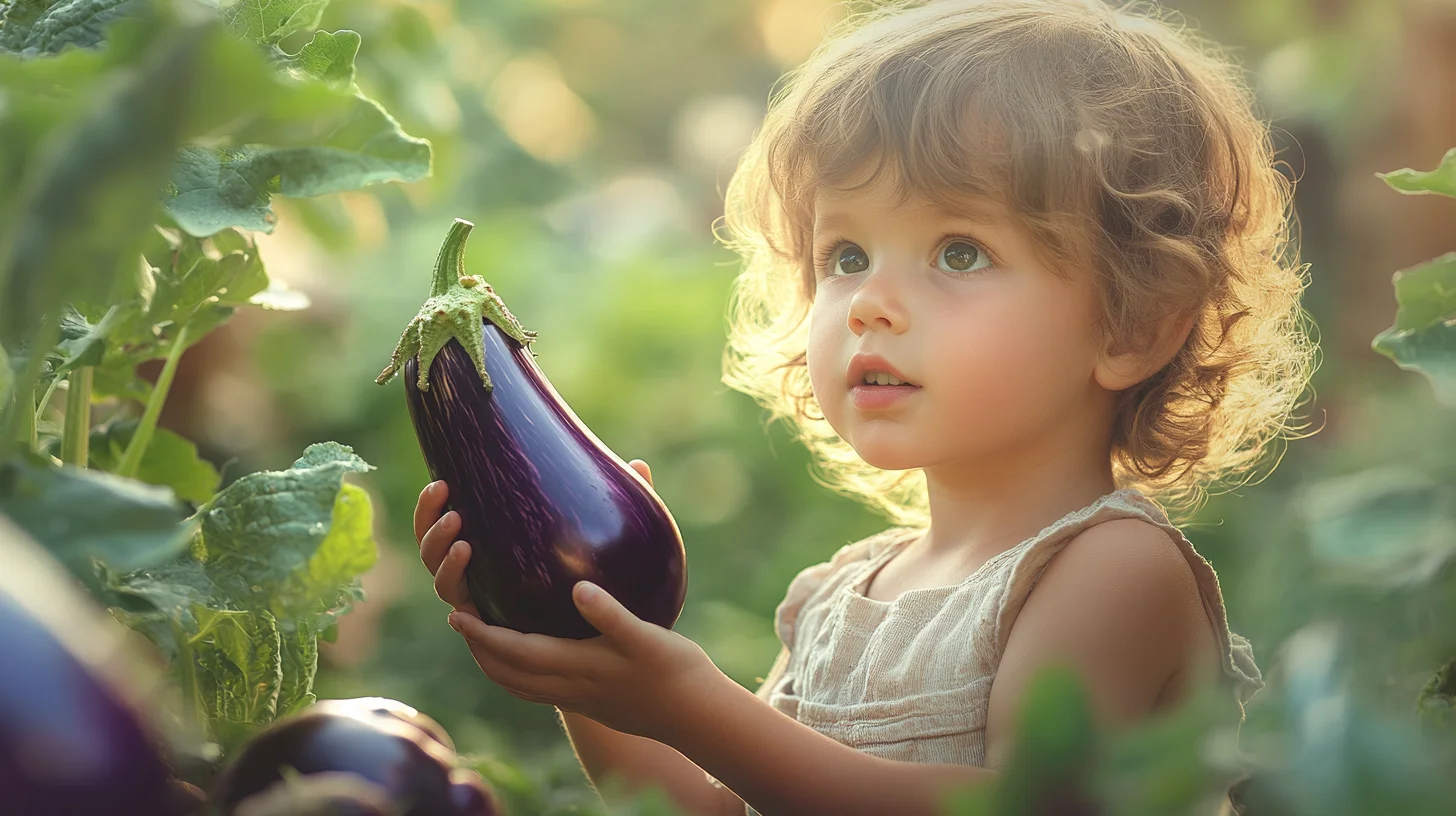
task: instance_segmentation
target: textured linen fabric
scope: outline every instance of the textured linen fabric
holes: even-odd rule
[[[843,547],[828,561],[806,568],[793,579],[775,613],[775,626],[783,647],[757,694],[775,708],[843,744],[892,760],[984,766],[985,726],[991,687],[1013,623],[1048,563],[1077,534],[1096,524],[1119,518],[1140,518],[1163,529],[1193,570],[1207,616],[1222,651],[1222,673],[1240,724],[1247,700],[1265,684],[1247,639],[1230,631],[1216,572],[1154,502],[1136,489],[1123,488],[1103,496],[990,559],[959,584],[908,590],[893,601],[874,600],[862,594],[875,572],[924,531],[918,528],[893,527]]]

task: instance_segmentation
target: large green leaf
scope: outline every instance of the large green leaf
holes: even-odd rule
[[[53,465],[32,457],[18,456],[0,466],[0,508],[78,576],[89,581],[92,574],[91,558],[97,558],[116,569],[131,570],[163,563],[184,549],[190,536],[182,524],[187,510],[165,489],[95,471]]]
[[[429,176],[432,161],[429,141],[406,135],[397,121],[369,97],[335,90],[349,101],[337,116],[314,115],[306,123],[264,122],[253,126],[255,141],[240,136],[241,147],[189,147],[179,152],[176,168],[162,200],[168,215],[190,234],[205,237],[229,226],[270,233],[277,219],[268,204],[274,194],[302,197],[347,191],[378,183],[416,181]]]
[[[357,32],[345,30],[332,33],[324,31],[316,32],[312,41],[301,48],[298,54],[286,57],[284,62],[295,74],[315,79],[328,85],[347,89],[353,85],[355,74],[355,62],[361,43],[361,37]]]
[[[1407,194],[1428,194],[1432,193],[1456,197],[1456,148],[1452,148],[1445,155],[1436,169],[1424,172],[1406,168],[1387,173],[1375,174],[1386,181],[1392,188]]]
[[[344,475],[373,469],[346,447],[332,443],[310,445],[288,471],[267,471],[246,475],[224,489],[202,517],[202,539],[208,571],[220,591],[242,606],[266,602],[279,617],[317,611],[315,583],[307,578],[315,556],[328,538]],[[353,536],[330,544],[341,549],[373,547],[372,539]],[[345,555],[334,555],[328,562],[332,568],[351,561]],[[347,511],[351,519],[363,510],[352,500]],[[354,527],[354,533],[369,533]]]
[[[1450,253],[1427,263],[1394,273],[1393,281],[1399,307],[1394,325],[1373,338],[1372,348],[1396,362],[1402,368],[1425,374],[1431,381],[1437,396],[1443,403],[1456,407],[1456,253]]]
[[[223,490],[201,511],[202,529],[189,552],[169,564],[123,573],[102,566],[98,571],[103,595],[120,621],[150,637],[176,665],[180,682],[193,693],[192,703],[210,734],[227,748],[274,718],[312,702],[319,634],[360,595],[359,576],[373,565],[377,553],[372,537],[372,512],[366,491],[342,481],[345,474],[373,469],[344,445],[326,443],[311,445],[289,470],[249,474]]]
[[[262,44],[273,45],[290,35],[316,26],[330,0],[216,0],[222,19],[237,36]]]
[[[220,482],[220,475],[212,464],[200,458],[193,442],[167,429],[156,428],[143,456],[136,474],[136,479],[146,483],[170,488],[178,498],[200,505],[212,498]],[[137,425],[136,419],[121,419],[93,428],[90,439],[90,460],[95,467],[109,471],[115,469],[132,437]]]
[[[317,700],[313,687],[318,667],[318,645],[319,631],[310,621],[297,620],[292,631],[281,632],[282,658],[282,683],[277,704],[277,716],[285,716],[311,704]]]
[[[0,258],[0,337],[27,337],[41,315],[64,301],[110,304],[115,295],[135,289],[136,258],[159,211],[158,203],[182,145],[193,138],[219,139],[218,128],[233,130],[240,121],[279,121],[327,114],[352,100],[320,85],[311,86],[285,77],[256,47],[237,41],[217,23],[179,23],[160,11],[171,4],[141,5],[148,12],[114,22],[100,51],[70,49],[58,55],[26,60],[0,53],[0,86],[7,90],[5,115],[0,120]]]
[[[0,235],[0,337],[22,337],[40,314],[55,309],[63,299],[104,301],[118,273],[134,260],[146,228],[154,216],[156,193],[164,184],[177,148],[184,141],[185,105],[178,102],[192,96],[205,41],[194,32],[175,30],[159,35],[154,46],[143,51],[129,72],[118,72],[80,117],[51,133],[43,148],[38,146],[17,198],[14,219]],[[0,75],[19,72],[11,65],[0,68]],[[7,145],[7,149],[27,149],[27,145]]]
[[[226,751],[244,740],[253,729],[268,724],[277,716],[279,697],[284,681],[282,641],[277,621],[267,611],[245,612],[210,608],[196,603],[191,610],[198,629],[189,639],[189,650],[195,662],[191,668],[196,674],[196,691],[209,715],[214,735]]]
[[[58,52],[69,46],[91,48],[101,43],[110,24],[118,18],[126,15],[140,4],[136,0],[20,0],[3,9],[4,26],[0,26],[0,49],[28,57]]]
[[[1425,474],[1413,469],[1391,465],[1313,482],[1304,487],[1294,507],[1307,524],[1310,549],[1331,580],[1394,587],[1422,583],[1435,577],[1456,551],[1456,498]]]
[[[1017,731],[1013,751],[1004,770],[994,782],[953,793],[945,802],[957,816],[1037,816],[1043,814],[1096,812],[1091,784],[1098,740],[1087,695],[1079,677],[1066,667],[1052,666],[1036,674],[1027,689],[1017,718]]]

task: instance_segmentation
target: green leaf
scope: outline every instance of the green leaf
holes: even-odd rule
[[[1436,169],[1424,172],[1406,168],[1387,173],[1376,173],[1377,177],[1381,178],[1394,189],[1406,194],[1439,194],[1456,198],[1456,148],[1452,148],[1444,156]]]
[[[143,251],[145,257],[156,258],[160,266],[146,265],[145,285],[133,285],[130,299],[109,308],[96,324],[90,322],[97,308],[80,305],[81,311],[69,307],[62,322],[63,340],[57,344],[54,372],[59,376],[77,365],[95,365],[94,394],[145,400],[150,388],[133,373],[139,363],[168,355],[183,324],[188,327],[188,347],[233,315],[236,306],[271,297],[273,293],[258,252],[250,239],[232,230],[224,230],[205,240],[159,228],[153,230]]]
[[[277,717],[286,716],[316,702],[317,698],[312,691],[318,668],[318,629],[306,621],[299,621],[292,632],[281,633],[283,672],[283,681],[277,704]]]
[[[297,75],[314,79],[333,87],[347,89],[353,85],[355,76],[355,62],[361,43],[361,37],[357,32],[345,30],[332,33],[321,31],[316,32],[313,40],[302,48],[299,53],[286,58],[285,63]]]
[[[172,30],[159,34],[151,46],[141,51],[129,71],[117,71],[105,94],[97,94],[80,117],[46,136],[45,149],[32,157],[15,204],[14,218],[0,234],[0,337],[22,337],[40,314],[53,310],[64,300],[102,301],[121,270],[132,267],[143,236],[154,215],[156,192],[164,184],[176,150],[183,141],[186,105],[178,102],[191,97],[207,40],[194,31]],[[0,68],[0,75],[13,72],[12,67]]]
[[[1429,732],[1440,733],[1450,733],[1456,730],[1456,658],[1442,666],[1423,687],[1418,697],[1417,706],[1421,717],[1422,727]]]
[[[341,614],[354,602],[362,599],[358,578],[376,564],[378,553],[372,535],[373,523],[372,506],[367,492],[355,485],[343,483],[335,500],[328,534],[310,559],[306,570],[295,575],[295,581],[281,597],[291,607],[330,610],[333,615]]]
[[[0,346],[0,414],[9,409],[15,377],[10,359],[3,346]]]
[[[230,226],[270,233],[277,219],[269,206],[272,194],[302,197],[354,190],[376,183],[417,181],[428,176],[431,169],[430,142],[404,134],[398,122],[370,98],[352,94],[347,109],[335,117],[320,115],[294,127],[257,127],[294,145],[271,146],[257,141],[244,147],[190,147],[180,152],[172,180],[162,200],[168,215],[190,234],[203,237]]]
[[[1416,331],[1387,330],[1376,337],[1372,343],[1374,350],[1392,359],[1400,368],[1428,376],[1438,400],[1447,406],[1456,407],[1456,317],[1449,321]]]
[[[1311,552],[1332,579],[1343,582],[1392,587],[1420,584],[1434,578],[1456,550],[1456,504],[1438,484],[1420,471],[1391,465],[1312,482],[1303,488],[1293,507],[1306,524]]]
[[[115,570],[133,570],[167,562],[185,547],[191,533],[182,523],[186,512],[169,490],[99,472],[54,466],[35,457],[20,456],[0,465],[0,508],[80,578],[93,581],[91,558],[97,558]]]
[[[1401,330],[1426,328],[1456,317],[1456,251],[1411,268],[1397,271],[1392,278],[1398,305],[1396,320],[1392,328]]]
[[[1007,815],[1070,812],[1089,798],[1088,780],[1095,754],[1096,738],[1089,701],[1079,678],[1070,670],[1058,666],[1045,669],[1034,677],[1026,692],[1018,719],[1015,747],[994,793],[994,813]]]
[[[291,34],[316,27],[330,0],[218,0],[219,11],[224,22],[237,36],[262,44],[274,45]]]
[[[228,227],[238,227],[252,231],[271,232],[277,219],[269,206],[272,195],[278,192],[279,180],[272,166],[251,149],[211,148],[200,146],[188,146],[179,153],[173,176],[163,199],[167,214],[191,235],[206,236]]]
[[[278,614],[296,616],[302,607],[313,612],[313,599],[293,593],[274,595],[299,585],[297,575],[309,572],[312,560],[326,539],[345,473],[373,470],[348,447],[332,443],[311,444],[289,470],[260,472],[244,476],[220,492],[203,517],[202,539],[208,571],[219,588],[238,604],[268,602]]]
[[[21,0],[5,9],[4,24],[0,29],[0,49],[27,57],[59,52],[68,46],[94,48],[104,40],[107,28],[115,20],[126,15],[139,5],[135,0]]]
[[[195,603],[190,610],[198,628],[189,643],[195,658],[199,692],[214,728],[214,734],[226,753],[258,728],[271,722],[277,716],[279,696],[284,684],[283,649],[278,623],[266,610],[242,611],[215,609]]]
[[[366,491],[342,481],[344,474],[373,469],[344,445],[324,443],[310,446],[288,471],[253,473],[225,488],[201,514],[202,529],[188,552],[171,563],[121,574],[100,566],[96,582],[115,617],[150,638],[177,665],[184,687],[194,689],[206,729],[227,749],[272,719],[311,703],[318,659],[317,640],[359,594],[358,576],[373,564],[377,553],[371,536],[372,512]]]
[[[1372,348],[1396,362],[1401,368],[1422,373],[1430,379],[1439,400],[1456,408],[1456,253],[1450,253],[1418,266],[1396,272],[1393,279],[1398,305],[1395,324],[1372,339]]]
[[[220,475],[213,465],[199,457],[194,443],[167,429],[156,428],[137,471],[136,479],[146,483],[170,488],[178,498],[199,505],[211,499],[220,483]],[[119,462],[137,426],[136,419],[114,420],[92,430],[90,442],[91,461],[98,469],[113,470]]]

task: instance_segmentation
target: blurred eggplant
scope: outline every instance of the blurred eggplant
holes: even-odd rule
[[[497,816],[500,812],[495,798],[476,773],[456,766],[456,755],[437,736],[395,715],[348,701],[324,701],[295,715],[279,720],[248,740],[236,751],[214,784],[210,800],[223,816],[243,816],[251,810],[287,812],[289,800],[300,810],[328,805],[349,813],[376,806],[355,793],[337,790],[338,785],[301,785],[291,792],[286,783],[290,776],[323,776],[352,775],[383,790],[394,816]]]
[[[358,714],[363,713],[378,716],[392,717],[417,727],[434,738],[451,751],[455,751],[455,743],[439,722],[405,703],[385,697],[361,697],[359,698],[331,699],[320,700],[311,706],[309,710],[333,713]]]
[[[574,584],[586,579],[602,587],[638,617],[670,629],[680,614],[686,595],[686,560],[680,533],[667,508],[640,476],[593,434],[562,399],[536,364],[530,346],[537,334],[524,329],[487,282],[464,272],[463,253],[471,222],[456,219],[437,258],[431,297],[405,330],[389,365],[376,381],[384,385],[402,368],[411,418],[431,477],[449,483],[448,507],[461,516],[460,538],[472,544],[465,582],[484,621],[520,631],[583,639],[599,633],[579,615],[571,598]]]
[[[46,814],[52,816],[173,816],[184,812],[159,740],[141,709],[139,696],[128,692],[128,684],[136,681],[134,660],[125,654],[125,633],[84,595],[54,562],[5,517],[0,515],[0,644],[3,666],[0,670],[0,814]]]

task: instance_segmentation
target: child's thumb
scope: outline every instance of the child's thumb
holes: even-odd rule
[[[578,610],[586,620],[603,635],[614,640],[626,642],[631,640],[636,627],[643,622],[607,592],[591,582],[581,581],[576,584],[573,591],[574,600]]]
[[[652,477],[650,468],[644,460],[639,459],[635,459],[628,463],[636,471],[647,481],[649,485],[652,485]]]

